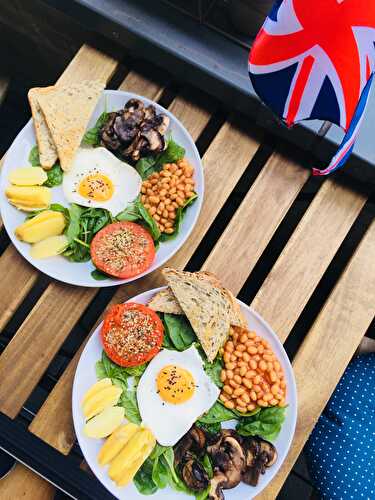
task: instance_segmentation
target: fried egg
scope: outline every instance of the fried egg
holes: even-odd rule
[[[137,197],[141,189],[142,179],[136,170],[128,164],[121,161],[106,149],[102,147],[91,149],[79,148],[70,171],[64,173],[63,182],[63,191],[66,198],[69,202],[78,204],[87,207],[104,208],[110,211],[114,217],[120,212],[132,201]]]
[[[159,352],[151,361],[140,379],[137,389],[137,398],[139,409],[143,424],[151,430],[159,444],[166,446],[174,446],[179,440],[191,427],[200,416],[211,408],[219,396],[220,390],[205,373],[202,360],[196,348],[193,346],[182,352],[174,351],[165,349]]]

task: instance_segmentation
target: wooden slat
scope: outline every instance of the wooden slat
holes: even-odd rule
[[[17,464],[14,470],[6,477],[0,481],[0,498],[3,500],[52,500],[54,497],[55,487],[21,464]]]
[[[12,418],[18,414],[24,402],[30,394],[59,348],[68,335],[75,324],[97,292],[95,288],[83,288],[64,285],[58,282],[52,282],[47,288],[23,324],[0,357],[0,374],[3,374],[4,378],[0,395],[0,410]],[[133,92],[136,87],[137,78],[133,73],[125,79],[124,86]],[[161,91],[151,84],[147,89],[151,92],[148,97],[152,98]],[[53,318],[53,330],[51,333],[51,325],[47,318]],[[143,76],[140,81],[144,84]]]
[[[374,263],[375,233],[375,222],[373,222],[349,263],[341,278],[317,318],[304,341],[294,361],[293,366],[298,388],[298,414],[297,427],[292,446],[287,458],[275,479],[259,498],[266,500],[275,498],[299,455],[314,426],[373,319],[374,315],[375,268]]]
[[[216,273],[236,296],[239,292],[274,233],[309,176],[309,172],[279,153],[274,153],[260,173],[213,250],[204,264],[204,269]],[[232,261],[235,265],[228,265],[228,255]]]
[[[252,307],[271,325],[282,341],[285,340],[341,244],[366,201],[365,197],[328,179],[318,192],[263,285],[252,303]]]
[[[21,258],[14,246],[10,245],[5,251],[0,259],[0,276],[6,277],[0,281],[0,316],[1,314],[0,327],[2,328],[14,311],[21,303],[36,281],[38,277],[38,272],[25,260]],[[66,69],[58,81],[58,83],[67,84],[78,81],[95,78],[106,83],[111,78],[118,64],[115,60],[86,45],[83,45]]]
[[[227,122],[222,128],[205,154],[203,159],[206,182],[205,200],[200,219],[189,240],[170,262],[173,266],[184,267],[197,247],[218,212],[259,146],[258,142],[240,129],[238,124]],[[31,431],[64,453],[68,453],[72,444],[73,433],[70,403],[71,397],[71,388],[79,353],[73,359],[34,419],[30,427]],[[121,287],[116,293],[112,302],[118,302],[159,285],[163,281],[159,270],[134,283]],[[191,112],[185,114],[186,118],[184,124],[189,129],[191,123],[195,128],[198,117],[206,123],[208,116],[202,116],[202,110],[184,97],[185,104]],[[225,171],[229,180],[218,189],[216,179]],[[181,106],[178,97],[171,108],[177,114]],[[236,148],[223,148],[223,145],[236,143]],[[196,130],[194,139],[200,134]],[[233,165],[232,169],[225,168],[229,165]]]

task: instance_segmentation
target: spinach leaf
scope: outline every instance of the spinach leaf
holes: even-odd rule
[[[40,166],[40,163],[39,150],[37,145],[36,145],[34,146],[33,146],[29,154],[29,155],[28,159],[30,164],[33,166]]]
[[[216,357],[216,359],[211,363],[206,360],[204,364],[204,369],[206,373],[216,385],[220,388],[224,385],[223,384],[220,379],[221,371],[223,368],[223,363],[221,358],[220,357]]]
[[[82,143],[86,145],[90,145],[96,147],[100,145],[100,133],[101,129],[108,119],[109,113],[105,111],[99,116],[99,117],[94,127],[88,130],[85,134],[82,140]]]
[[[135,203],[141,218],[144,222],[152,237],[155,241],[159,240],[161,235],[160,230],[156,222],[145,207],[144,206],[141,201],[137,200]]]
[[[119,221],[135,221],[139,220],[140,216],[140,214],[137,207],[135,202],[132,202],[121,212],[116,216],[116,220]]]
[[[63,172],[59,163],[56,163],[51,169],[46,171],[48,179],[45,181],[43,185],[48,187],[52,187],[57,186],[62,184],[63,180]]]
[[[125,417],[131,422],[137,424],[141,424],[141,417],[139,412],[136,394],[136,389],[126,389],[122,394],[119,401],[118,406],[124,407],[125,413]]]
[[[210,424],[203,423],[198,420],[196,423],[197,426],[203,429],[207,432],[212,434],[216,434],[220,432],[221,430],[221,423],[219,422],[214,423]]]
[[[47,175],[47,180],[43,184],[44,186],[51,187],[57,186],[62,184],[63,180],[63,172],[59,163],[58,162],[53,165],[51,169],[45,171]],[[28,160],[33,167],[40,166],[40,161],[39,150],[37,144],[31,149]]]
[[[68,239],[69,243],[72,243],[79,236],[80,230],[80,217],[82,213],[83,209],[78,205],[74,203],[70,205],[69,212],[69,224],[65,232]]]
[[[152,495],[157,491],[158,487],[154,482],[152,478],[153,468],[153,461],[149,456],[137,472],[133,480],[135,485],[137,489],[141,494],[148,495]]]
[[[103,349],[102,354],[102,360],[97,363],[102,363],[102,367],[105,374],[103,378],[107,377],[110,378],[115,378],[125,380],[129,377],[135,377],[139,378],[145,370],[148,365],[144,364],[132,367],[122,367],[112,362]]]
[[[164,313],[164,322],[169,338],[177,350],[182,351],[186,349],[192,345],[196,340],[196,336],[190,324],[184,315],[176,315]]]
[[[234,412],[226,408],[218,402],[217,402],[210,408],[211,409],[198,419],[199,424],[214,424],[235,419],[237,418]]]
[[[164,242],[167,241],[174,239],[180,232],[182,223],[188,207],[194,203],[198,196],[195,192],[194,195],[189,198],[182,207],[177,208],[175,223],[175,229],[173,233],[172,234],[168,234],[164,233],[161,235],[160,241]]]
[[[167,465],[160,460],[159,461],[159,457],[156,457],[153,462],[152,477],[153,482],[156,484],[159,489],[162,489],[166,487],[169,483],[169,470]]]
[[[195,500],[206,500],[208,498],[209,494],[209,487],[207,487],[207,489],[200,492],[195,495]]]
[[[185,149],[181,146],[176,143],[171,137],[168,141],[167,148],[163,152],[158,155],[154,168],[158,170],[160,168],[166,163],[175,163],[179,160],[183,159],[185,155]]]
[[[156,162],[156,158],[153,156],[148,156],[150,157],[145,157],[138,160],[135,166],[136,169],[139,174],[143,180],[147,179],[152,173],[156,171],[157,170],[153,168]]]
[[[240,420],[236,427],[238,433],[245,436],[258,435],[269,441],[276,439],[280,431],[285,418],[286,407],[271,407],[269,408],[262,408],[259,412],[252,416],[240,418]]]
[[[206,471],[209,478],[210,480],[213,476],[213,469],[212,465],[211,460],[208,454],[205,454],[203,458],[202,463],[203,466]]]
[[[96,362],[95,366],[96,376],[98,380],[102,380],[102,379],[107,377],[107,374],[104,366],[102,360],[100,360]]]
[[[109,278],[109,276],[100,271],[101,270],[96,269],[91,272],[91,274],[92,278],[98,281],[101,281]]]

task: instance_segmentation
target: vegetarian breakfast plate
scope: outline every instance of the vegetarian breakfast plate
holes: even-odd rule
[[[200,156],[190,135],[174,115],[153,101],[135,94],[121,91],[103,90],[86,128],[86,132],[69,168],[61,171],[60,164],[64,167],[62,155],[50,170],[35,169],[30,181],[30,169],[20,168],[40,165],[32,119],[20,132],[7,153],[1,176],[0,210],[4,225],[12,242],[20,253],[35,267],[49,276],[63,282],[80,286],[97,287],[111,286],[129,282],[153,271],[170,259],[186,241],[197,220],[203,200],[204,180]],[[131,270],[123,268],[123,256],[128,240],[121,239],[121,256],[114,255],[112,247],[108,250],[108,242],[114,240],[118,228],[136,241]],[[35,194],[39,197],[34,208],[42,200],[42,206],[32,209],[26,206]],[[49,126],[48,106],[46,106],[46,119]],[[42,106],[46,95],[38,102]],[[172,178],[177,181],[163,184]]]
[[[262,491],[277,473],[287,455],[294,434],[297,414],[297,404],[296,387],[292,368],[286,353],[276,335],[260,316],[240,301],[235,302],[233,308],[237,316],[244,319],[238,340],[235,333],[217,352],[216,358],[209,362],[210,348],[199,342],[185,320],[175,314],[166,314],[171,308],[170,288],[163,287],[140,294],[129,301],[133,305],[117,306],[97,328],[86,345],[78,364],[73,385],[72,406],[74,425],[77,438],[85,459],[93,472],[100,481],[116,498],[129,500],[142,499],[146,493],[156,499],[189,498],[185,485],[194,491],[188,491],[199,499],[213,498],[218,500],[223,494],[227,500],[241,500],[254,497]],[[208,492],[216,476],[211,481],[204,491],[193,490],[200,485],[191,484],[192,474],[185,474],[186,468],[194,463],[185,458],[184,467],[178,474],[173,467],[183,467],[177,463],[191,432],[190,427],[197,432],[197,425],[208,432],[227,432],[219,429],[222,423],[222,429],[230,428],[238,431],[237,437],[249,458],[250,448],[254,462],[259,461],[259,470],[256,464],[247,469],[247,480],[243,470],[242,481],[220,487],[221,482],[212,497]],[[229,362],[234,344],[235,353],[252,366],[253,358],[251,354],[254,345],[258,345],[258,352],[273,353],[266,359],[274,359],[274,366],[278,366],[281,387],[286,387],[279,403],[263,396],[269,403],[259,400],[256,411],[240,414],[234,405],[225,391],[231,393],[228,383],[230,372],[228,368],[236,370]],[[119,314],[121,306],[131,311],[135,308],[153,309],[164,313],[158,313],[164,324],[164,339],[161,350],[155,355],[155,349],[139,362],[146,364],[137,367],[133,357],[125,369],[120,357],[112,351],[113,344],[107,339],[114,324],[108,319]],[[127,455],[113,459],[108,469],[109,455],[114,458],[113,445],[118,453],[121,447],[117,440],[121,432],[134,432],[141,419],[145,435],[149,441],[146,457],[157,442],[154,450],[136,475],[133,482],[125,477],[133,477],[130,473],[123,470],[122,474],[115,471],[116,467],[131,460]],[[118,422],[112,424],[116,429],[103,447],[104,439],[95,439],[103,430],[103,419],[95,420],[92,401],[99,402],[95,388],[101,378],[100,387],[111,385],[111,378],[116,380],[115,385],[104,390],[120,393],[124,390],[120,400],[118,394],[112,404],[119,404],[102,412],[113,411],[112,421],[120,413]],[[183,374],[191,373],[196,383],[194,393],[187,402],[188,385],[168,393],[168,384],[175,385],[178,370]],[[180,273],[183,278],[191,276],[198,276],[197,288],[207,279],[203,285],[210,296],[209,301],[221,300],[210,287],[217,285],[209,273]],[[262,464],[265,455],[256,457],[254,449],[248,443],[261,443],[270,454]],[[218,473],[212,470],[216,457],[208,445],[206,453],[211,453],[209,460],[205,454],[203,461],[211,462],[211,476]],[[242,348],[239,341],[244,342],[246,338],[255,339],[248,341],[249,349],[241,355]],[[170,395],[182,398],[180,404],[168,404]],[[250,383],[252,375],[250,370],[243,378],[243,383],[250,387]],[[116,428],[124,417],[125,410],[125,421],[135,422],[123,426],[127,431]],[[199,323],[193,321],[192,325],[200,340],[205,338],[199,335]],[[189,297],[180,304],[185,311],[189,310]],[[172,279],[168,283],[175,293],[178,289]],[[168,473],[163,467],[169,467],[173,478],[166,479]],[[278,380],[276,373],[270,372],[271,379]],[[251,402],[247,410],[252,410],[257,405]],[[172,379],[167,382],[166,373],[172,373]],[[118,486],[120,480],[130,484]],[[201,475],[195,474],[195,480],[201,479]],[[227,438],[227,452],[231,437]],[[160,456],[164,453],[164,457],[160,466]],[[166,270],[170,277],[174,271]],[[238,394],[244,393],[243,389],[237,390]],[[134,303],[150,306],[134,306]],[[216,343],[217,336],[210,338]],[[160,320],[153,318],[157,325]],[[233,417],[238,420],[231,420],[231,410]],[[178,478],[179,473],[185,482]],[[107,429],[106,436],[112,432]],[[128,453],[135,453],[134,449]]]

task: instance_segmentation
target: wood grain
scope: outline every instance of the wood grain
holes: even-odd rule
[[[5,277],[0,282],[0,328],[3,328],[6,323],[13,313],[21,303],[36,281],[38,277],[38,272],[25,260],[20,256],[14,246],[10,245],[0,258],[0,276]],[[96,78],[104,82],[108,81],[113,74],[117,66],[117,62],[108,56],[99,52],[88,45],[83,45],[66,69],[58,81],[60,83],[67,84],[85,79]]]
[[[262,170],[209,256],[204,265],[204,269],[217,274],[223,282],[236,296],[239,292],[274,233],[309,176],[309,172],[302,168],[280,153],[274,153]],[[228,258],[229,254],[232,261],[235,265],[228,265]]]
[[[298,390],[298,417],[296,431],[291,448],[286,460],[276,477],[262,495],[256,498],[264,500],[274,499],[277,495],[300,453],[314,426],[374,317],[375,268],[374,263],[375,233],[375,221],[374,221],[351,259],[341,278],[337,284],[313,325],[298,352],[293,364]]]
[[[311,204],[252,303],[252,307],[271,325],[282,341],[285,340],[341,244],[366,201],[365,197],[337,184],[330,179],[324,183]]]
[[[206,153],[203,160],[205,173],[209,185],[206,189],[205,201],[201,218],[188,242],[172,260],[174,265],[184,267],[227,197],[258,148],[259,143],[240,129],[238,124],[231,122],[225,124]],[[30,426],[30,430],[64,453],[68,453],[73,442],[74,433],[72,424],[71,409],[71,387],[79,354],[77,354],[71,362],[36,416]],[[120,287],[111,302],[118,302],[154,287],[161,282],[161,274],[159,270],[133,283]],[[201,107],[195,111],[196,104],[185,95],[183,98],[185,118],[184,124],[190,132],[190,124],[194,127],[193,135],[194,140],[200,133],[197,126],[198,119],[202,130],[207,123],[210,113],[203,114]],[[228,163],[236,166],[232,171],[230,182],[222,186],[222,192],[219,197],[216,184],[212,179],[216,179]],[[223,144],[227,145],[228,141],[236,141],[237,149],[232,149],[230,154],[221,153]],[[181,107],[180,97],[177,97],[171,107],[178,118]],[[187,106],[190,112],[186,112]]]
[[[0,498],[3,500],[52,500],[54,496],[55,487],[49,483],[29,469],[18,463],[10,473],[10,474],[0,481]]]

